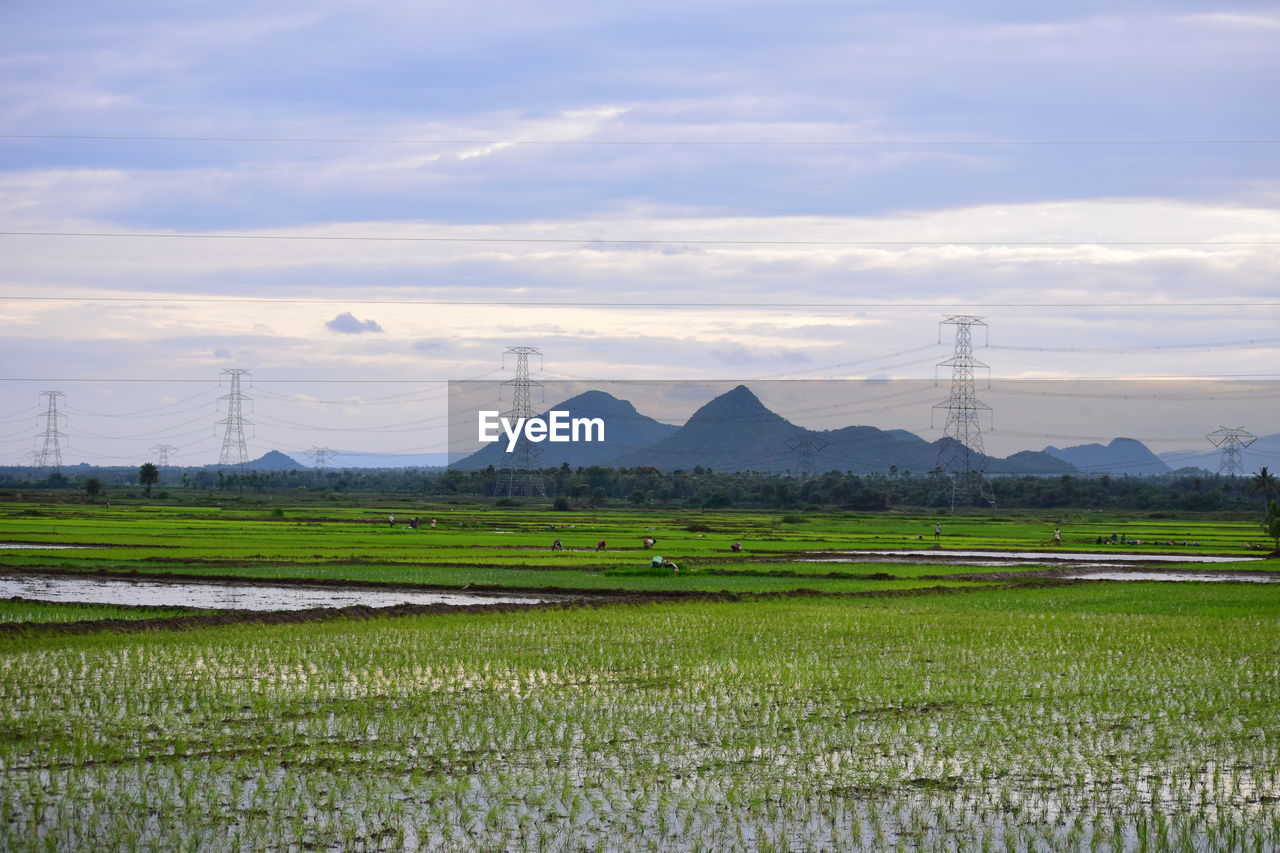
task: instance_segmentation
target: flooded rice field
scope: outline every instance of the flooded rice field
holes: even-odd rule
[[[31,735],[0,740],[0,849],[437,850],[938,850],[1280,850],[1280,743],[1274,589],[1209,589],[1225,616],[1150,613],[1126,619],[1058,607],[1062,598],[1135,603],[1121,587],[1057,587],[859,603],[817,598],[576,612],[537,610],[498,619],[335,622],[301,632],[265,627],[149,637],[16,638],[0,672],[0,727]],[[1180,587],[1158,591],[1172,602]]]
[[[1180,581],[1258,583],[1273,583],[1280,582],[1280,574],[1255,572],[1221,573],[1186,571],[1099,571],[1093,572],[1063,574],[1058,576],[1068,579],[1078,580],[1135,581]]]
[[[385,590],[357,587],[310,586],[290,584],[273,585],[186,581],[180,582],[41,575],[0,575],[0,598],[18,597],[41,601],[181,607],[205,609],[276,611],[359,606],[388,607],[403,604],[428,605],[466,605],[533,604],[543,600],[532,596],[502,596],[477,593],[446,593],[406,590]]]
[[[1165,554],[1013,551],[920,549],[916,550],[845,550],[813,553],[800,559],[807,562],[874,562],[924,564],[943,564],[962,563],[976,565],[1007,566],[1061,562],[1084,563],[1095,565],[1122,565],[1134,563],[1224,563],[1258,561],[1259,557],[1209,555],[1169,555]]]

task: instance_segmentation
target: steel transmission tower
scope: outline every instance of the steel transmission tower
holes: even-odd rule
[[[539,467],[540,445],[529,441],[521,436],[511,454],[511,465],[501,471],[495,486],[495,496],[518,497],[546,497],[545,484]],[[503,356],[503,366],[506,366],[507,356],[515,356],[515,377],[502,385],[509,390],[513,406],[503,414],[514,423],[521,425],[536,414],[533,407],[533,390],[542,388],[541,384],[530,380],[529,357],[534,354],[541,360],[542,353],[536,347],[508,347]]]
[[[227,402],[226,417],[216,423],[226,427],[219,460],[219,467],[233,466],[244,466],[248,461],[248,452],[244,429],[245,425],[252,426],[252,422],[245,420],[243,415],[244,403],[252,400],[241,391],[242,377],[249,376],[249,371],[240,369],[223,369],[220,375],[229,377],[230,386],[228,394],[218,398]]]
[[[947,421],[936,459],[935,469],[940,475],[939,488],[950,493],[950,504],[952,508],[960,504],[987,503],[994,507],[995,501],[992,487],[985,475],[985,455],[979,418],[981,412],[990,412],[991,408],[976,397],[974,379],[974,369],[988,369],[987,365],[973,357],[972,330],[974,326],[988,326],[981,317],[966,315],[953,315],[939,324],[955,326],[955,344],[953,357],[939,363],[938,367],[949,366],[952,370],[951,392],[948,399],[933,407],[947,411]]]
[[[1217,430],[1206,435],[1207,439],[1216,447],[1221,449],[1221,457],[1218,473],[1233,477],[1241,476],[1245,473],[1241,457],[1241,450],[1249,446],[1256,440],[1256,436],[1240,427],[1228,428],[1224,426]]]
[[[156,454],[156,464],[162,468],[170,466],[169,453],[177,452],[178,448],[168,444],[159,444],[148,448],[150,452]]]
[[[62,467],[61,440],[67,436],[59,430],[59,424],[66,416],[58,411],[58,400],[66,396],[60,391],[43,391],[41,396],[47,398],[47,408],[44,416],[45,422],[42,448],[35,452],[34,463],[39,467],[49,467],[58,468]]]
[[[316,468],[320,470],[325,470],[329,461],[337,455],[337,451],[327,447],[314,447],[304,452],[306,455],[313,460]]]
[[[828,446],[829,442],[824,439],[813,437],[802,436],[786,441],[786,447],[797,455],[798,467],[802,477],[807,477],[811,471],[811,464],[813,455],[820,452]]]

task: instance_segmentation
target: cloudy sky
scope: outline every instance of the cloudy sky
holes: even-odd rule
[[[952,347],[947,314],[983,315],[978,355],[1001,378],[1159,377],[1276,379],[1280,310],[1280,110],[1276,110],[1280,20],[1274,3],[738,2],[251,3],[80,2],[0,4],[0,462],[21,463],[42,432],[43,390],[62,391],[64,459],[135,465],[157,444],[173,444],[175,462],[217,462],[222,369],[251,371],[251,453],[318,447],[409,454],[443,450],[441,380],[504,376],[501,353],[511,345],[540,347],[546,379],[931,378]],[[1212,401],[1152,421],[1142,438],[1198,436],[1220,425]],[[892,411],[896,425],[932,437],[928,402]],[[1244,425],[1259,435],[1280,432],[1280,401]],[[1026,446],[1072,443],[1036,436]]]

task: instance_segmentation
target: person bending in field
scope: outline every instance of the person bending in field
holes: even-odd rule
[[[606,540],[599,540],[596,547],[596,551],[602,551],[606,550]]]
[[[563,544],[561,538],[556,538],[552,544],[551,549],[554,551],[563,551]]]
[[[736,553],[741,551],[741,544],[739,541],[735,541],[731,546],[731,551]]]
[[[643,547],[647,550],[652,548],[656,544],[656,540],[650,537],[647,537],[642,540]]]
[[[660,556],[654,556],[651,561],[651,568],[668,568],[672,569],[674,574],[679,575],[679,570],[678,566],[674,561],[667,560]]]

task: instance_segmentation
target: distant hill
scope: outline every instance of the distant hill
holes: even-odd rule
[[[386,454],[367,451],[348,451],[337,449],[335,455],[326,462],[326,467],[333,470],[365,468],[370,469],[400,469],[405,468],[420,469],[441,468],[447,465],[448,455],[444,453]],[[314,461],[304,453],[292,453],[289,457],[308,468],[316,468]]]
[[[795,453],[787,448],[787,441],[801,437],[805,432],[770,410],[745,386],[740,385],[708,402],[694,413],[686,423],[653,445],[619,457],[613,463],[620,467],[652,466],[661,470],[692,469],[698,465],[718,471],[779,471],[795,466]]]
[[[686,424],[658,443],[615,460],[613,464],[625,467],[648,465],[664,470],[691,469],[700,466],[727,472],[749,470],[774,473],[799,472],[805,468],[814,473],[833,470],[860,473],[886,472],[895,466],[900,472],[927,473],[936,463],[940,442],[930,443],[905,430],[884,430],[864,425],[824,431],[806,430],[768,409],[746,386],[740,385],[707,403],[690,417]],[[987,468],[993,473],[1067,474],[1074,470],[1069,464],[1038,452],[1024,452],[1008,460],[990,459]],[[798,445],[802,442],[809,444],[808,457]]]
[[[1165,474],[1171,471],[1171,467],[1154,454],[1140,441],[1124,437],[1114,439],[1107,445],[1095,443],[1064,448],[1049,446],[1044,449],[1045,453],[1069,463],[1084,473],[1141,474]]]
[[[1043,451],[1022,451],[1013,454],[1006,458],[988,457],[986,471],[995,475],[1025,475],[1048,476],[1080,473],[1072,464]]]
[[[1270,434],[1259,438],[1251,445],[1241,450],[1241,463],[1245,473],[1250,475],[1255,474],[1264,466],[1274,473],[1280,471],[1280,434]],[[1221,462],[1221,449],[1211,448],[1203,451],[1187,450],[1159,453],[1157,457],[1172,469],[1189,468],[1198,468],[1213,473],[1218,472]]]
[[[618,459],[655,444],[677,431],[678,427],[660,422],[641,413],[629,402],[597,390],[590,390],[553,406],[541,414],[544,418],[551,410],[568,411],[572,417],[602,418],[606,425],[604,442],[540,443],[541,451],[538,464],[542,467],[557,467],[567,462],[571,467],[610,466]],[[492,465],[498,469],[511,464],[504,440],[486,446],[451,466],[463,470],[476,470]]]
[[[285,454],[278,451],[272,450],[261,457],[245,464],[245,469],[256,471],[274,471],[307,470],[304,466]]]

